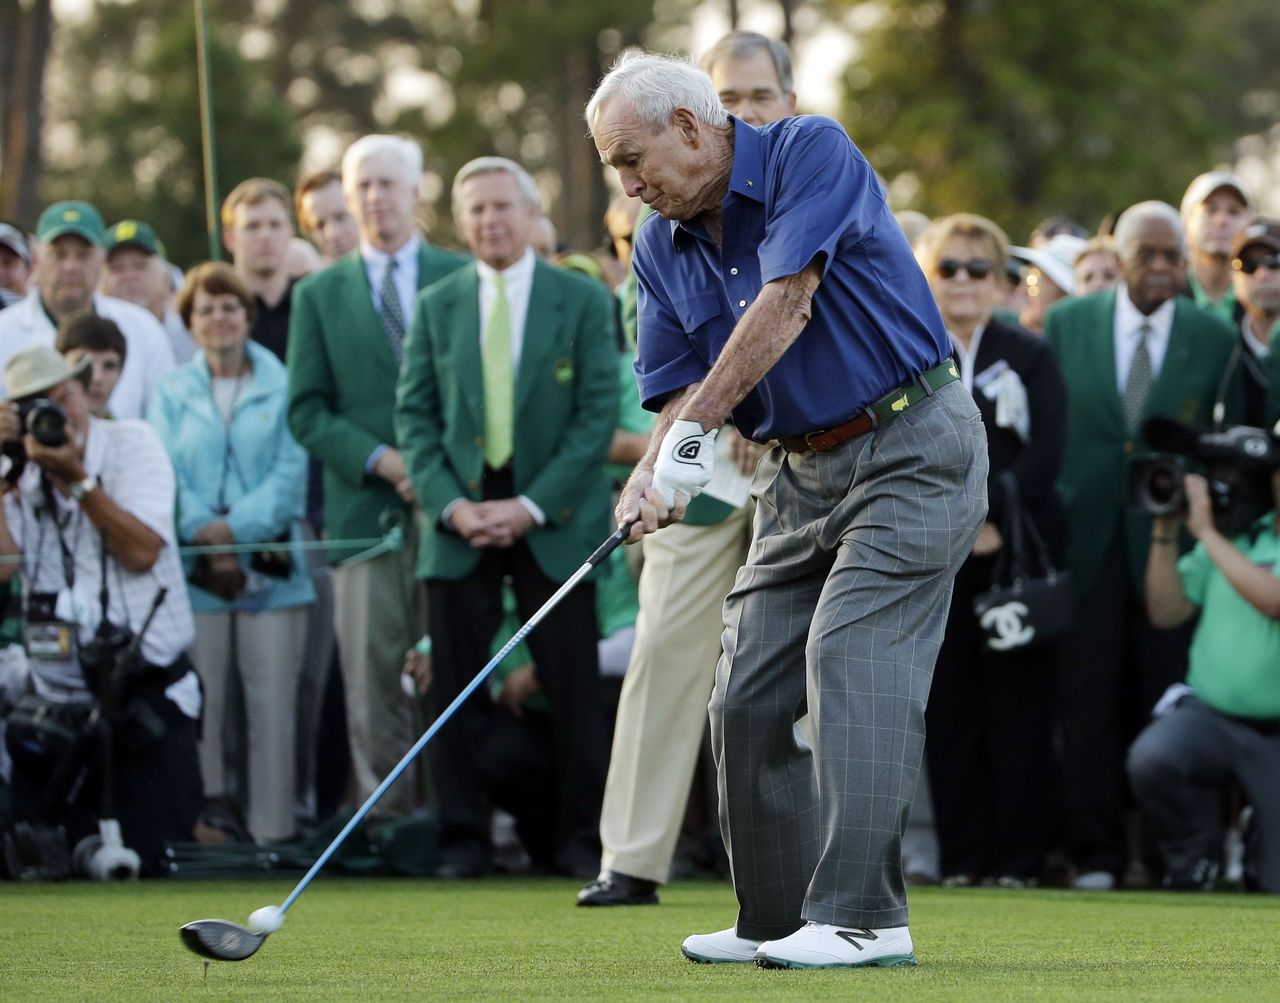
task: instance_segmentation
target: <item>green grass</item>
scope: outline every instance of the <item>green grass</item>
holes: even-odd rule
[[[590,911],[572,906],[577,883],[553,879],[495,880],[463,885],[321,876],[291,911],[284,929],[269,938],[255,957],[240,963],[212,963],[205,978],[202,961],[181,947],[176,928],[194,918],[217,917],[243,923],[252,909],[284,899],[289,881],[161,882],[127,885],[0,886],[0,1000],[355,1000],[402,999],[531,1000],[975,1000],[1246,1000],[1250,1003],[1280,999],[1280,899],[1267,897],[925,889],[912,892],[912,929],[920,965],[906,970],[764,971],[751,966],[690,964],[678,952],[684,935],[727,927],[736,909],[731,890],[721,883],[684,882],[662,890],[662,906]]]

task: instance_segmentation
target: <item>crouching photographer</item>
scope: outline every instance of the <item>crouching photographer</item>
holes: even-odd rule
[[[1247,836],[1246,874],[1251,885],[1275,894],[1280,888],[1280,682],[1280,440],[1259,429],[1236,428],[1215,432],[1200,432],[1168,428],[1170,447],[1205,463],[1208,477],[1184,473],[1173,491],[1159,490],[1146,575],[1146,599],[1150,618],[1157,628],[1177,627],[1200,612],[1191,647],[1186,682],[1170,688],[1154,710],[1155,717],[1130,747],[1127,767],[1134,794],[1153,821],[1165,868],[1164,886],[1176,889],[1210,888],[1221,866],[1223,835],[1216,789],[1235,780],[1243,787],[1252,806],[1253,828]],[[1183,522],[1197,546],[1178,559],[1178,534]]]
[[[21,559],[0,565],[0,584],[21,572],[28,689],[6,718],[6,744],[13,761],[12,797],[27,839],[5,838],[10,873],[34,850],[46,866],[24,872],[56,876],[54,837],[60,826],[81,872],[101,879],[159,872],[165,841],[189,840],[201,802],[195,732],[200,709],[199,683],[184,653],[193,636],[193,622],[173,533],[175,474],[155,432],[141,421],[92,418],[85,392],[91,369],[86,361],[73,370],[52,348],[32,347],[15,355],[4,370],[5,400],[0,405],[0,451],[8,462],[0,511],[0,554]]]

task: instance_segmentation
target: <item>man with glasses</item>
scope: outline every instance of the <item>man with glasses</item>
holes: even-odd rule
[[[1240,342],[1238,352],[1245,393],[1245,423],[1254,427],[1268,427],[1265,403],[1270,382],[1271,342],[1280,321],[1280,222],[1256,217],[1237,235],[1232,251],[1233,289],[1239,310]]]
[[[1226,375],[1236,340],[1228,324],[1176,294],[1185,274],[1185,238],[1181,216],[1171,205],[1150,200],[1127,209],[1116,223],[1115,238],[1123,281],[1113,290],[1066,300],[1048,311],[1044,333],[1057,353],[1068,390],[1066,449],[1058,485],[1066,507],[1069,536],[1066,559],[1080,600],[1074,627],[1062,643],[1061,680],[1057,702],[1062,737],[1068,849],[1077,868],[1077,888],[1113,889],[1126,867],[1124,752],[1165,687],[1185,676],[1190,630],[1155,630],[1145,612],[1142,586],[1151,534],[1151,516],[1127,508],[1124,488],[1130,458],[1150,451],[1141,431],[1143,421],[1158,414],[1201,425],[1213,421],[1215,401],[1223,399],[1228,423],[1241,420],[1240,380]]]

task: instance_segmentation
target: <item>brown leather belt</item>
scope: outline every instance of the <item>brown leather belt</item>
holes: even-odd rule
[[[848,421],[828,429],[815,430],[798,436],[779,437],[778,442],[789,452],[827,451],[848,440],[866,433],[882,425],[903,411],[934,393],[942,387],[959,379],[959,374],[953,361],[949,359],[941,364],[927,371],[914,381],[887,394],[867,407],[863,413]]]

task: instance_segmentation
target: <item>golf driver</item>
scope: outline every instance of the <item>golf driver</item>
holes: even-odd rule
[[[250,927],[216,919],[197,920],[180,927],[182,942],[192,951],[206,958],[231,961],[243,960],[255,954],[269,934],[281,927],[284,915],[340,846],[387,790],[422,751],[430,740],[511,651],[544,619],[575,586],[627,538],[632,525],[624,524],[617,529],[588,559],[532,616],[441,713],[361,806],[297,884],[279,907],[267,906],[257,910],[250,916]]]

